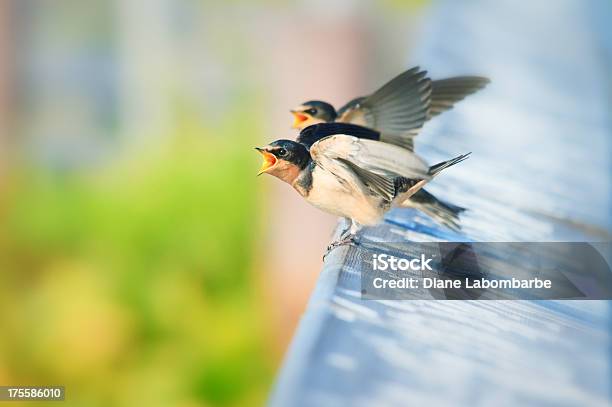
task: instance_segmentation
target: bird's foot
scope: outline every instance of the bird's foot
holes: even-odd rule
[[[356,243],[356,235],[352,234],[348,234],[338,240],[331,243],[327,248],[326,252],[323,257],[323,261],[325,259],[330,252],[334,249],[343,245],[357,244]]]

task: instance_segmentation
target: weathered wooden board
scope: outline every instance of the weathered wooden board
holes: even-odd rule
[[[588,2],[577,0],[523,2],[505,1],[439,2],[428,16],[417,53],[412,55],[406,65],[419,64],[429,70],[433,78],[465,74],[485,74],[493,80],[489,88],[429,123],[416,143],[418,151],[432,163],[471,150],[472,158],[439,177],[429,191],[470,210],[463,218],[463,234],[449,232],[414,210],[397,210],[389,215],[385,224],[363,232],[362,238],[372,241],[610,241],[611,222],[612,82],[612,4],[603,0]],[[362,301],[359,274],[350,263],[362,248],[346,247],[335,250],[326,260],[320,279],[283,365],[270,401],[273,406],[398,405],[511,405],[610,406],[612,306],[609,301]]]

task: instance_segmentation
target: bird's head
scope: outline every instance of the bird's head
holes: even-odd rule
[[[326,122],[332,122],[336,119],[337,114],[334,108],[331,104],[321,101],[307,101],[294,109],[290,110],[294,117],[294,121],[292,127],[293,128],[301,130],[311,125]]]
[[[294,181],[303,169],[305,169],[310,161],[310,155],[306,147],[299,143],[289,140],[277,140],[263,147],[257,147],[256,150],[259,151],[263,158],[262,166],[258,174],[267,173],[276,177],[290,184]]]

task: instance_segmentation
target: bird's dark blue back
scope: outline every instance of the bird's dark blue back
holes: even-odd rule
[[[297,139],[298,142],[309,148],[316,142],[326,137],[338,134],[343,134],[363,139],[380,140],[380,133],[371,129],[358,125],[346,123],[320,123],[307,127],[301,131]]]

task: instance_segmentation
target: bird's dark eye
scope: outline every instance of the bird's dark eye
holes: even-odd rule
[[[307,113],[314,116],[315,115],[317,114],[317,109],[313,108],[309,108],[311,109],[306,110],[306,114]]]
[[[280,148],[277,152],[277,153],[279,157],[283,157],[287,155],[287,150],[283,148]]]

